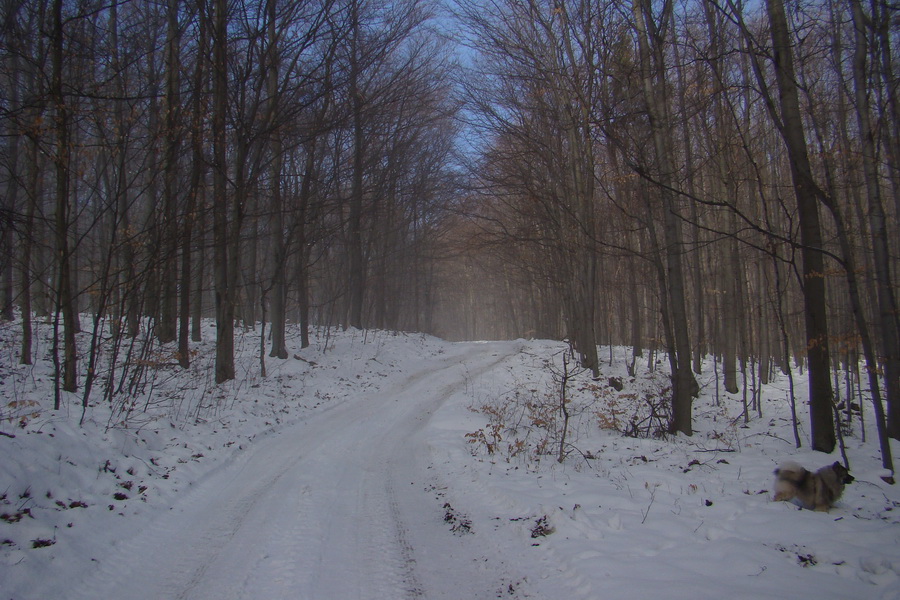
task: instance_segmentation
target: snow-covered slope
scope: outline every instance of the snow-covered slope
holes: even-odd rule
[[[624,383],[622,392],[580,376],[569,382],[574,446],[560,465],[554,452],[535,461],[517,442],[529,437],[528,449],[538,447],[542,428],[532,426],[527,415],[541,412],[527,406],[555,396],[560,379],[551,377],[544,361],[555,356],[558,374],[563,347],[547,342],[531,342],[478,388],[476,406],[504,408],[473,413],[461,402],[447,402],[433,420],[432,446],[437,471],[444,474],[452,504],[468,515],[479,534],[507,531],[509,561],[538,564],[529,571],[528,583],[544,598],[819,598],[900,598],[900,492],[884,482],[874,433],[870,430],[868,443],[859,442],[859,429],[847,439],[847,450],[856,480],[829,514],[802,510],[793,504],[771,501],[772,473],[779,462],[791,458],[815,469],[841,459],[838,452],[831,456],[794,448],[783,377],[763,388],[762,417],[742,424],[740,398],[721,393],[721,406],[715,406],[715,383],[710,374],[701,378],[702,395],[695,405],[695,434],[659,440],[630,438],[597,425],[608,424],[615,408],[621,427],[635,409],[629,400],[651,398],[665,379],[647,372],[628,379],[623,355],[604,365],[604,377],[616,377]],[[459,437],[497,421],[496,413],[514,416],[510,403],[527,414],[507,429],[493,454],[488,454],[483,443],[459,444]]]
[[[248,331],[239,341],[238,381],[218,387],[210,383],[212,344],[204,342],[188,373],[161,361],[129,413],[111,409],[97,392],[81,426],[80,396],[65,397],[65,410],[53,412],[49,360],[27,368],[16,364],[16,328],[0,328],[0,433],[0,529],[0,598],[33,598],[547,598],[900,598],[900,492],[883,482],[873,433],[863,444],[858,423],[846,443],[856,481],[831,513],[815,513],[770,499],[772,469],[787,457],[816,468],[839,458],[793,448],[783,379],[763,387],[762,416],[742,425],[739,399],[723,393],[717,407],[714,381],[707,373],[695,411],[697,433],[690,438],[640,439],[619,434],[644,417],[667,378],[639,363],[636,379],[626,376],[623,356],[607,357],[599,382],[577,373],[566,383],[570,416],[564,462],[557,463],[560,417],[556,410],[563,346],[555,342],[525,341],[451,344],[425,336],[375,332],[319,332],[312,346],[284,360],[267,359],[268,378],[259,377],[258,335]]]

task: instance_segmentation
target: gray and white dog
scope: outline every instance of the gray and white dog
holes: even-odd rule
[[[855,480],[841,463],[837,462],[813,472],[792,461],[787,461],[774,471],[775,477],[775,501],[790,501],[795,499],[804,508],[819,511],[828,511],[840,497],[846,484],[850,483]]]

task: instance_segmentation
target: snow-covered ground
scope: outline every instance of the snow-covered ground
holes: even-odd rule
[[[151,376],[126,405],[109,406],[96,389],[81,427],[80,395],[65,397],[65,409],[54,413],[50,360],[28,367],[17,365],[17,324],[2,324],[0,336],[0,599],[48,598],[447,599],[508,598],[579,599],[612,598],[900,598],[900,490],[883,482],[874,431],[862,443],[859,420],[845,442],[856,480],[829,514],[771,501],[772,470],[786,458],[817,468],[841,458],[794,448],[783,376],[763,388],[762,415],[743,425],[739,398],[722,393],[718,407],[711,365],[700,378],[702,393],[695,405],[695,436],[661,439],[628,437],[619,432],[642,422],[667,380],[639,359],[637,378],[626,377],[623,349],[605,350],[600,380],[576,372],[566,383],[570,419],[562,464],[557,462],[561,434],[558,404],[564,345],[546,341],[448,343],[422,335],[351,331],[318,331],[312,346],[301,351],[294,332],[288,360],[267,359],[268,377],[259,377],[258,334],[246,331],[238,340],[238,380],[218,387],[211,383],[214,331],[210,327],[189,372],[174,366],[167,348],[156,352]],[[38,330],[38,356],[48,357],[47,325]],[[799,398],[805,397],[803,377],[796,377]]]

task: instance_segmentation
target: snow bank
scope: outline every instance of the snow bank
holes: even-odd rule
[[[52,363],[47,357],[32,366],[18,365],[18,325],[5,323],[0,326],[0,466],[0,597],[21,599],[34,597],[30,590],[36,580],[65,598],[68,582],[113,551],[134,529],[136,523],[147,523],[215,471],[238,459],[258,438],[271,435],[291,423],[336,406],[352,395],[376,391],[382,383],[397,378],[411,365],[443,353],[444,343],[428,336],[376,331],[315,331],[310,348],[299,350],[299,330],[290,331],[291,357],[285,360],[267,358],[268,378],[259,377],[258,332],[245,332],[236,339],[236,381],[217,386],[210,383],[214,356],[214,329],[209,323],[188,372],[165,360],[152,370],[142,393],[110,407],[96,386],[81,426],[81,395],[64,393],[62,411],[53,411]],[[39,357],[48,354],[50,327],[36,322]],[[174,356],[174,347],[161,347],[157,356]],[[88,334],[80,334],[79,342],[86,353]],[[48,576],[58,583],[47,586]]]
[[[555,398],[559,382],[551,376],[550,363],[559,374],[563,345],[536,341],[503,370],[474,383],[470,400],[446,405],[433,421],[432,451],[453,506],[470,516],[474,532],[494,536],[498,528],[508,531],[521,562],[532,565],[531,583],[547,598],[800,598],[900,598],[900,490],[883,482],[874,430],[868,432],[869,443],[861,443],[859,427],[847,438],[847,450],[856,480],[829,514],[800,510],[793,504],[771,501],[772,472],[779,462],[789,458],[813,468],[841,459],[794,447],[785,392],[787,381],[781,378],[762,388],[762,419],[755,416],[744,426],[739,398],[720,391],[721,405],[716,406],[711,364],[705,366],[701,396],[695,403],[695,435],[660,439],[630,438],[608,428],[615,407],[622,430],[642,398],[668,382],[639,363],[638,378],[626,374],[624,349],[618,349],[612,365],[605,362],[599,382],[582,373],[569,382],[572,447],[560,465],[552,443],[545,454],[536,454],[543,431],[528,420],[528,404]],[[498,411],[508,417],[493,453],[472,432],[488,430]],[[619,392],[606,382],[616,377],[624,384]],[[805,383],[797,376],[799,398],[805,397]]]

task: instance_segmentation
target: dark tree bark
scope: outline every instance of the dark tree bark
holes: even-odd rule
[[[160,342],[167,343],[176,340],[178,298],[177,293],[178,274],[177,269],[178,229],[177,225],[178,163],[182,133],[179,128],[180,112],[180,27],[178,13],[182,3],[178,0],[167,0],[166,9],[166,19],[167,25],[165,59],[166,87],[164,110],[165,135],[164,158],[163,209],[161,233],[161,304],[160,317],[156,330]]]
[[[666,270],[666,288],[662,291],[667,295],[672,328],[673,344],[669,351],[674,364],[672,373],[673,389],[670,431],[692,435],[692,400],[700,389],[691,369],[691,351],[685,295],[685,281],[683,270],[684,245],[678,206],[673,190],[673,147],[667,95],[662,33],[666,27],[655,25],[649,0],[634,0],[633,11],[638,37],[644,97],[650,124],[660,194],[662,199],[664,251]],[[660,22],[665,24],[668,20],[667,12],[673,9],[671,3],[665,2]]]
[[[863,174],[868,202],[868,219],[875,269],[876,298],[877,302],[876,327],[880,332],[885,388],[888,406],[887,419],[887,430],[890,437],[900,440],[900,342],[897,325],[898,308],[891,277],[887,226],[879,179],[875,136],[871,116],[867,70],[867,59],[869,54],[866,27],[867,18],[862,9],[860,0],[851,0],[851,7],[856,43],[853,58],[853,76],[857,119],[860,135]]]
[[[72,285],[71,262],[72,258],[69,242],[69,197],[70,171],[69,110],[63,89],[64,47],[65,42],[62,16],[63,0],[54,0],[53,5],[51,46],[52,74],[50,95],[55,111],[55,173],[56,177],[55,200],[55,242],[58,272],[56,296],[56,309],[63,316],[63,363],[62,388],[66,391],[73,392],[77,390],[76,318]],[[60,397],[56,394],[55,409],[60,409]]]
[[[271,302],[271,345],[270,356],[284,359],[288,357],[285,334],[287,290],[286,281],[286,267],[287,255],[284,234],[284,204],[282,191],[283,145],[280,132],[273,131],[270,144],[271,160],[271,193],[272,199],[270,225],[273,249],[273,262]],[[275,0],[268,0],[266,5],[268,24],[268,75],[269,117],[270,121],[275,118],[278,91],[279,71],[278,38],[276,24],[277,13]]]
[[[38,134],[39,124],[43,119],[45,108],[43,101],[34,103],[26,113],[25,131],[27,135],[27,143],[25,155],[25,172],[24,189],[27,204],[23,226],[23,230],[20,265],[20,307],[22,315],[22,340],[19,360],[21,364],[32,365],[32,310],[33,252],[36,236],[35,218],[41,193],[42,156]],[[42,79],[39,75],[35,66],[30,66],[27,75],[28,87],[33,97],[44,98]],[[32,47],[33,63],[38,63],[37,58],[45,53],[43,37],[39,36]],[[40,20],[44,16],[41,11]]]
[[[833,394],[830,376],[830,361],[826,302],[825,272],[822,236],[817,200],[818,190],[813,178],[802,121],[789,30],[782,0],[766,0],[773,45],[775,76],[779,92],[780,118],[780,132],[787,148],[794,191],[797,202],[802,246],[802,283],[806,332],[806,348],[808,363],[811,438],[813,449],[828,453],[834,450],[836,442],[833,414]]]
[[[307,221],[312,194],[312,186],[313,178],[317,176],[316,161],[316,151],[317,145],[315,136],[308,145],[305,165],[297,207],[297,232],[299,249],[298,254],[298,270],[297,274],[299,322],[301,333],[301,348],[307,348],[310,344],[309,336],[310,318],[310,294],[309,283],[310,251],[307,241],[307,233],[309,225]]]
[[[229,220],[229,207],[226,128],[228,81],[227,62],[228,26],[228,0],[214,0],[212,37],[213,51],[213,100],[212,123],[213,153],[213,235],[216,323],[217,327],[215,377],[218,384],[235,378],[234,352],[234,327],[235,305],[234,275],[229,267],[236,258],[230,255],[231,244],[235,242],[230,239]]]
[[[192,248],[195,224],[201,190],[207,172],[204,149],[205,134],[204,125],[206,104],[204,100],[207,79],[208,25],[207,11],[208,6],[205,0],[198,0],[198,26],[197,57],[193,75],[193,96],[191,100],[191,177],[188,192],[181,238],[181,260],[178,347],[179,362],[182,368],[188,368],[190,364],[189,336],[199,342],[201,295],[192,293],[193,277],[199,277],[199,273],[194,273],[193,263],[194,255]],[[197,309],[192,319],[192,302]]]
[[[7,156],[6,175],[7,185],[2,206],[2,223],[0,227],[0,268],[2,268],[2,298],[0,298],[0,319],[10,321],[14,320],[14,300],[15,296],[14,281],[14,258],[16,254],[13,244],[13,234],[15,226],[13,216],[19,212],[18,202],[21,177],[19,156],[21,135],[14,120],[8,118],[4,124],[3,136],[7,147]],[[21,72],[19,54],[14,43],[7,42],[13,49],[11,59],[11,75],[9,85],[9,102],[13,111],[21,110],[19,99],[19,91]],[[14,14],[0,15],[4,20],[4,37],[13,38],[17,33],[14,12],[9,12]]]
[[[348,282],[349,303],[347,324],[351,327],[360,328],[364,325],[362,313],[365,287],[365,267],[363,259],[362,220],[364,162],[366,149],[363,121],[364,97],[359,83],[361,64],[359,0],[351,0],[350,61],[350,75],[349,88],[352,117],[352,137],[353,141],[352,176],[348,212],[347,230],[349,259]]]
[[[32,365],[32,281],[33,277],[32,266],[32,253],[35,228],[34,224],[40,181],[40,157],[39,146],[36,140],[30,139],[26,156],[27,165],[26,172],[26,187],[28,194],[26,214],[23,226],[23,238],[20,277],[21,292],[20,305],[22,316],[22,341],[20,351],[20,364]]]

